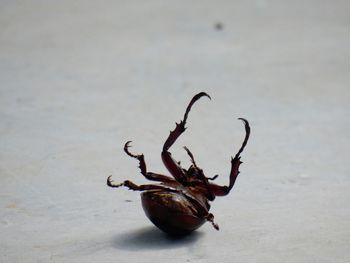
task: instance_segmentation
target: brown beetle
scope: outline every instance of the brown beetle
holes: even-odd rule
[[[205,176],[202,170],[197,165],[192,154],[187,147],[184,147],[191,160],[192,164],[187,170],[180,166],[180,162],[176,162],[172,157],[169,149],[184,131],[187,118],[193,104],[200,98],[205,96],[211,99],[209,95],[204,92],[201,92],[193,97],[186,109],[183,119],[180,123],[176,123],[176,128],[171,132],[164,144],[161,155],[164,164],[172,176],[172,177],[147,171],[143,154],[137,155],[130,153],[129,149],[131,140],[127,142],[124,147],[124,151],[130,156],[138,160],[141,173],[144,177],[150,180],[160,182],[160,184],[155,184],[137,185],[132,182],[127,180],[120,184],[114,184],[110,175],[107,180],[107,185],[111,187],[117,187],[124,186],[132,190],[138,191],[142,191],[141,198],[143,208],[148,218],[159,228],[165,232],[176,235],[180,235],[189,233],[198,228],[207,221],[211,222],[214,228],[218,230],[218,226],[214,221],[214,216],[209,211],[210,207],[209,202],[214,200],[216,196],[223,196],[228,194],[233,187],[239,173],[240,159],[240,155],[247,143],[250,133],[250,128],[247,120],[240,118],[244,123],[245,127],[246,135],[241,147],[233,159],[231,157],[231,169],[229,182],[229,186],[222,186],[209,182],[216,179],[218,175],[211,178]]]

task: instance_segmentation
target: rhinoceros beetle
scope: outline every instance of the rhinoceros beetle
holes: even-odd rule
[[[128,180],[116,185],[111,179],[110,175],[107,180],[108,186],[117,188],[123,186],[135,191],[141,191],[141,199],[143,208],[149,220],[160,229],[167,233],[174,235],[182,235],[187,234],[198,228],[207,221],[211,222],[212,226],[219,231],[219,226],[215,223],[213,214],[209,213],[210,206],[209,201],[213,201],[216,196],[224,196],[228,194],[233,187],[239,172],[239,167],[241,163],[240,156],[246,145],[250,134],[250,127],[248,121],[242,118],[238,118],[243,121],[245,126],[245,138],[240,148],[235,156],[231,160],[231,170],[228,186],[223,186],[209,182],[216,179],[218,175],[211,177],[205,177],[202,169],[198,167],[194,159],[193,155],[187,147],[184,147],[191,160],[191,166],[187,169],[181,167],[180,162],[175,161],[169,150],[176,140],[186,129],[185,125],[191,108],[196,101],[202,97],[205,96],[211,99],[209,95],[204,92],[200,92],[194,96],[187,107],[183,118],[170,133],[163,146],[161,156],[164,164],[172,177],[147,171],[143,154],[134,154],[129,151],[131,140],[125,143],[124,150],[127,155],[138,160],[141,173],[145,178],[154,181],[159,182],[159,184],[151,184],[137,185]]]

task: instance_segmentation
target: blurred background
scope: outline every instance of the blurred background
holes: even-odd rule
[[[350,144],[350,1],[287,1],[259,0],[237,1],[10,1],[2,0],[0,7],[0,262],[149,262],[159,260],[170,262],[294,262],[350,262],[349,192],[350,174],[348,159]],[[190,162],[182,146],[187,145],[208,177],[219,173],[218,183],[227,185],[230,166],[230,156],[235,154],[244,137],[244,128],[238,117],[249,119],[252,130],[251,139],[242,157],[241,173],[230,196],[215,199],[211,209],[221,229],[218,233],[208,223],[192,235],[180,240],[170,239],[154,228],[142,211],[139,193],[120,189],[107,188],[105,181],[110,174],[117,183],[129,179],[137,183],[147,183],[140,173],[134,160],[124,154],[122,147],[126,141],[133,140],[133,152],[144,153],[149,171],[167,173],[160,160],[160,151],[168,133],[182,117],[191,96],[203,90],[212,96],[212,101],[204,98],[193,107],[188,120],[188,129],[172,148],[173,156],[186,167]]]

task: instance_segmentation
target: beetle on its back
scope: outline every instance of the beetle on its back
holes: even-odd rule
[[[209,202],[214,200],[216,196],[223,196],[228,194],[232,188],[239,173],[240,159],[240,155],[247,143],[250,133],[250,128],[247,120],[240,118],[244,123],[246,134],[241,147],[235,156],[231,160],[231,170],[228,186],[222,186],[209,182],[216,179],[217,175],[211,178],[205,176],[202,170],[197,165],[192,154],[188,148],[184,147],[191,160],[192,164],[188,169],[182,168],[179,162],[175,161],[172,157],[169,149],[184,131],[187,118],[193,104],[200,98],[204,96],[211,98],[208,94],[201,92],[194,96],[187,107],[183,118],[170,133],[164,144],[161,155],[164,164],[170,173],[172,177],[147,171],[143,153],[138,155],[131,153],[128,149],[131,141],[127,142],[124,147],[124,151],[130,156],[138,160],[141,173],[147,179],[158,182],[160,184],[155,184],[137,185],[128,180],[120,184],[115,184],[111,179],[111,175],[107,179],[107,185],[111,187],[117,187],[124,186],[132,190],[138,191],[142,191],[141,195],[142,205],[147,217],[159,228],[165,232],[175,235],[187,234],[198,228],[207,221],[211,222],[214,228],[218,230],[218,226],[214,221],[214,216],[209,211],[210,207]]]

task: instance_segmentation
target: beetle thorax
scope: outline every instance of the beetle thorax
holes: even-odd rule
[[[184,182],[182,182],[183,185],[191,190],[196,192],[198,196],[199,195],[202,195],[207,199],[211,201],[216,197],[211,193],[209,186],[208,178],[204,175],[203,170],[198,167],[192,164],[186,172],[186,178]]]

